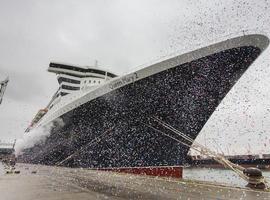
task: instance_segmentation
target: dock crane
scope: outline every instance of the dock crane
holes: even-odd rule
[[[6,91],[7,84],[9,80],[8,76],[5,80],[0,82],[0,87],[1,85],[0,90],[0,103],[1,105],[2,101],[4,95],[5,89]]]

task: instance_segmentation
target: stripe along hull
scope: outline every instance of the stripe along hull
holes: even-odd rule
[[[244,43],[236,47],[219,50],[218,45],[214,46],[214,52],[196,59],[180,64],[176,64],[167,69],[141,79],[137,73],[132,74],[137,80],[125,85],[120,84],[126,81],[114,82],[110,85],[113,90],[101,96],[91,100],[67,112],[59,117],[64,121],[64,126],[60,127],[55,126],[51,131],[50,135],[45,142],[37,143],[34,147],[24,150],[24,154],[20,159],[25,162],[53,165],[59,164],[64,166],[97,168],[116,167],[161,166],[174,166],[181,165],[188,161],[187,155],[189,148],[150,128],[146,125],[151,117],[157,117],[170,124],[182,132],[195,139],[211,115],[224,97],[240,77],[268,44],[268,40],[264,37],[258,44],[250,42]],[[195,52],[203,55],[207,48]],[[192,52],[187,56],[193,56]],[[223,42],[223,47],[227,43]]]

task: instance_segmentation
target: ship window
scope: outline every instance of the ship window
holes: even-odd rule
[[[78,90],[81,88],[77,87],[65,85],[62,85],[61,87],[62,89],[71,90]]]
[[[64,96],[68,94],[69,93],[61,92],[61,96]]]
[[[95,83],[97,81],[94,80],[93,82]]]
[[[106,72],[101,70],[95,69],[84,69],[79,67],[68,65],[59,64],[55,63],[50,63],[50,68],[53,67],[51,68],[61,69],[65,69],[79,72],[86,73],[95,73],[101,75],[105,75],[106,73]],[[116,75],[109,72],[107,72],[107,76],[109,76],[113,78],[117,76]]]
[[[58,80],[59,84],[61,84],[63,82],[73,83],[76,84],[80,84],[80,81],[79,80],[75,80],[68,78],[63,77],[59,77]]]

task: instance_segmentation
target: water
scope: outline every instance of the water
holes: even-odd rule
[[[225,169],[203,168],[185,168],[183,173],[183,177],[186,179],[193,180],[207,181],[224,184],[232,186],[244,187],[248,183],[242,179],[235,173],[231,170]],[[263,171],[263,175],[268,179],[266,180],[270,180],[270,171]]]
[[[185,168],[183,174],[183,178],[191,180],[208,181],[220,184],[225,184],[231,186],[244,187],[247,183],[237,175],[237,174],[230,170],[226,169],[205,168]],[[269,182],[270,180],[270,171],[263,171],[263,175],[266,177]],[[1,176],[5,174],[5,170],[1,162],[0,163],[0,176]]]

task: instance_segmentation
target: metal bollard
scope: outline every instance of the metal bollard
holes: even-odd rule
[[[253,189],[266,189],[267,187],[264,181],[264,176],[263,178],[262,171],[260,169],[252,167],[248,168],[247,168],[243,170],[243,173],[247,176],[249,177],[248,182],[249,183],[245,186]]]

